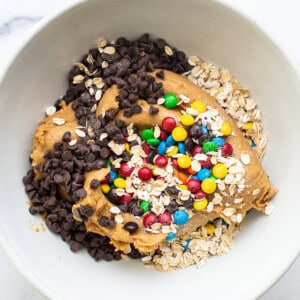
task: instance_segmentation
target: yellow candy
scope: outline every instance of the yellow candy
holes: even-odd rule
[[[158,176],[159,174],[158,169],[159,171],[159,167],[158,166],[154,166],[152,169],[152,173],[154,176]]]
[[[196,110],[201,114],[205,112],[206,111],[206,107],[205,103],[204,103],[201,101],[197,100],[195,101],[191,104],[191,108],[195,109]]]
[[[170,147],[171,151],[167,152],[167,156],[169,157],[173,157],[172,156],[177,154],[178,152],[178,147],[176,146],[172,146]]]
[[[177,162],[179,166],[180,167],[184,169],[186,169],[190,167],[191,165],[191,158],[187,155],[184,155],[180,156],[177,160]]]
[[[231,126],[226,122],[225,122],[222,124],[221,131],[223,134],[223,135],[227,136],[231,134],[232,130]]]
[[[115,187],[120,188],[121,188],[125,189],[126,187],[126,183],[125,179],[121,178],[116,178],[114,181],[114,183]]]
[[[212,224],[206,224],[205,227],[207,231],[207,234],[210,235],[214,234],[216,227]]]
[[[200,199],[202,200],[198,200],[194,201],[193,206],[194,210],[198,211],[203,210],[207,207],[208,203],[208,200],[205,198]]]
[[[125,143],[125,150],[128,152],[130,152],[130,147],[129,143]]]
[[[212,194],[216,189],[217,186],[215,180],[214,180],[210,178],[207,178],[203,180],[201,186],[202,191],[203,191],[208,194]]]
[[[110,190],[110,186],[107,184],[102,184],[100,187],[103,193],[107,194]]]
[[[183,141],[187,138],[187,131],[182,127],[177,127],[173,129],[172,134],[173,139],[178,142]]]
[[[185,114],[180,117],[180,122],[185,126],[192,126],[195,122],[194,118],[190,115]]]
[[[183,184],[181,184],[180,183],[179,188],[183,190],[188,190],[188,189],[187,185]]]
[[[225,177],[227,174],[227,168],[224,164],[220,163],[219,163],[215,165],[212,170],[212,174],[217,178],[221,179]]]
[[[249,122],[245,124],[243,128],[244,130],[248,131],[252,129],[253,127],[253,123],[251,122]]]

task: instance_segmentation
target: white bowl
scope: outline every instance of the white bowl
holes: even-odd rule
[[[249,299],[257,297],[274,283],[293,261],[300,249],[300,231],[299,220],[300,202],[298,197],[299,160],[297,155],[299,146],[300,84],[298,75],[292,63],[272,41],[250,21],[231,9],[216,2],[206,0],[196,1],[153,0],[149,1],[130,0],[98,1],[82,2],[68,10],[64,10],[43,21],[36,34],[31,37],[10,66],[3,80],[0,92],[1,181],[0,239],[5,249],[23,275],[51,299],[83,299],[108,297],[112,299],[148,299],[168,297],[172,299],[193,298],[197,295],[202,298],[221,299]],[[141,263],[134,262],[96,263],[85,253],[73,254],[59,238],[48,231],[37,233],[30,229],[34,224],[40,224],[40,218],[30,216],[21,179],[29,166],[27,158],[31,148],[31,141],[35,126],[43,116],[44,109],[66,91],[67,73],[73,62],[77,61],[95,42],[98,37],[103,36],[113,39],[119,36],[134,38],[145,32],[163,37],[172,44],[190,54],[198,55],[205,60],[230,69],[244,85],[249,88],[262,110],[267,131],[270,135],[269,148],[263,163],[274,185],[280,188],[274,200],[275,212],[269,217],[253,213],[249,215],[232,251],[228,255],[211,259],[203,270],[192,267],[171,273],[162,273],[144,268]]]

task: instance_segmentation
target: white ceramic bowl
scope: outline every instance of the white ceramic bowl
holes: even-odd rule
[[[298,198],[299,159],[297,154],[299,146],[299,109],[300,89],[299,78],[291,62],[269,38],[251,22],[236,12],[214,1],[202,0],[194,1],[155,0],[149,1],[132,0],[96,1],[82,2],[43,21],[36,33],[19,52],[4,77],[0,92],[1,183],[0,238],[5,249],[18,268],[35,286],[52,299],[100,299],[106,297],[110,299],[146,299],[161,298],[179,299],[196,297],[215,299],[249,299],[257,297],[275,282],[291,263],[300,249],[300,231],[299,220],[300,202]],[[272,181],[280,190],[274,200],[275,212],[269,217],[253,213],[248,216],[241,234],[237,237],[235,247],[228,255],[211,259],[204,269],[189,268],[168,274],[146,269],[138,262],[95,263],[87,254],[72,254],[60,238],[48,232],[37,233],[30,229],[30,224],[40,224],[40,219],[29,215],[21,179],[28,167],[27,157],[30,151],[32,135],[37,122],[42,118],[45,108],[65,91],[68,70],[95,42],[98,37],[103,36],[113,39],[119,36],[134,38],[145,32],[166,38],[172,44],[190,54],[198,55],[205,60],[230,69],[244,85],[249,88],[262,110],[267,131],[270,135],[268,151],[263,164],[269,173]]]

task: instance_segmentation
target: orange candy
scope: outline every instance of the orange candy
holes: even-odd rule
[[[184,183],[182,184],[186,184],[188,179],[187,175],[181,172],[180,171],[177,175],[177,177]]]
[[[198,173],[191,168],[190,166],[187,170],[189,174],[194,175]]]

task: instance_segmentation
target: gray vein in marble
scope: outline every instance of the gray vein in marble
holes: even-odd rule
[[[8,35],[12,32],[19,28],[23,27],[27,27],[27,26],[37,22],[38,21],[43,17],[21,16],[19,16],[14,18],[4,23],[0,24],[0,36],[4,36]]]

